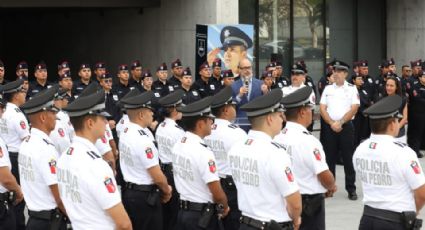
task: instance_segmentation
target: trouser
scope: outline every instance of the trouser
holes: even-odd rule
[[[176,189],[174,181],[172,164],[170,163],[168,164],[161,164],[161,168],[163,172],[167,179],[169,185],[172,186],[173,190],[172,192],[172,196],[169,202],[162,204],[163,218],[163,222],[164,230],[171,230],[175,229],[175,223],[176,225],[179,203],[179,195]]]
[[[303,207],[301,218],[302,221],[299,229],[302,230],[324,230],[326,229],[325,222],[325,203],[323,194],[316,194],[314,195],[302,195],[302,199]],[[311,200],[315,200],[315,202],[319,202],[317,208],[317,210],[314,210],[314,213],[310,213],[306,209],[304,205],[310,203],[309,201],[313,201]]]
[[[403,223],[402,217],[400,213],[384,210],[379,209],[375,209],[365,205],[364,210],[362,217],[360,221],[359,230],[407,230]],[[373,211],[370,213],[367,211]]]
[[[351,121],[346,123],[342,126],[342,130],[338,133],[334,132],[329,125],[330,124],[326,124],[322,127],[323,137],[323,145],[326,156],[326,160],[330,170],[335,177],[336,175],[335,167],[337,160],[338,156],[338,152],[340,152],[342,156],[343,160],[345,177],[345,188],[347,192],[356,192],[355,179],[355,173],[352,160],[354,148],[353,150],[354,129]]]
[[[360,144],[362,140],[366,139],[370,136],[370,132],[369,121],[367,117],[360,113],[357,113],[354,120],[353,119],[354,131],[354,149]]]
[[[417,154],[419,153],[422,142],[423,136],[425,133],[425,119],[423,115],[423,113],[418,114],[411,112],[413,113],[409,113],[409,124],[410,124],[407,131],[407,142],[410,148],[412,148]]]
[[[23,201],[21,202],[14,207],[16,222],[16,229],[19,230],[25,230],[25,217],[24,213],[25,209],[25,204],[26,206],[25,200],[21,200]],[[9,152],[9,155],[12,167],[11,171],[12,173],[15,177],[19,185],[20,183],[19,167],[18,160],[18,153],[16,152]]]
[[[26,229],[29,230],[49,230],[53,229],[58,230],[66,230],[67,228],[67,221],[63,216],[63,215],[59,218],[54,219],[58,211],[54,210],[49,210],[45,211],[39,211],[35,212],[33,211],[29,211],[29,217]]]
[[[138,229],[161,230],[163,229],[162,220],[163,222],[162,213],[162,209],[159,197],[158,195],[151,204],[149,201],[152,191],[142,191],[134,189],[127,188],[123,188],[122,197],[123,204],[129,216],[132,223],[133,229],[138,230]]]
[[[16,228],[16,219],[15,214],[14,205],[2,199],[1,201],[0,199],[0,229],[15,230]]]
[[[222,187],[227,197],[229,206],[231,211],[229,213],[223,220],[223,223],[225,230],[235,230],[239,229],[241,213],[238,207],[237,192],[237,190],[234,182],[231,176],[226,176],[226,178],[220,178],[221,187]]]
[[[240,220],[241,224],[239,230],[264,230],[275,229],[288,230],[292,230],[294,229],[293,224],[292,222],[288,222],[276,223],[276,222],[272,224],[270,222],[266,222],[254,219],[246,216],[242,216]]]
[[[180,201],[180,208],[178,214],[177,220],[176,229],[181,230],[215,230],[219,229],[219,221],[214,209],[215,209],[214,205],[210,204],[194,203],[186,201]],[[207,216],[205,210],[208,209],[211,218],[204,218]],[[206,226],[200,227],[201,222]],[[207,221],[204,220],[207,219]]]

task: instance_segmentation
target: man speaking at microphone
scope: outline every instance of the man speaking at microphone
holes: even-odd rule
[[[253,76],[252,62],[247,58],[245,58],[240,61],[238,68],[239,68],[240,78],[232,84],[233,97],[237,104],[237,114],[235,123],[241,126],[241,128],[247,131],[249,127],[246,114],[245,112],[239,109],[243,105],[257,97],[267,93],[267,88],[262,82]]]

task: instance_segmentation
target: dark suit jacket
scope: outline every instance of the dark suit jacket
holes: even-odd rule
[[[240,108],[240,107],[253,99],[262,95],[261,87],[262,83],[262,81],[257,79],[254,77],[252,77],[252,82],[251,91],[249,94],[250,97],[248,99],[247,94],[242,97],[240,102],[238,102],[237,107],[237,118],[246,118],[246,113],[238,108]],[[233,93],[232,95],[234,100],[237,101],[236,97],[239,93],[240,86],[241,88],[244,84],[241,78],[232,84],[232,89]]]

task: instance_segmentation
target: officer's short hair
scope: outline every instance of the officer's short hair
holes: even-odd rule
[[[208,118],[200,116],[195,116],[193,117],[182,117],[181,121],[181,125],[184,130],[187,131],[194,131],[196,127],[198,121]]]
[[[294,108],[287,108],[285,112],[286,119],[289,121],[293,121],[297,119],[299,111],[304,107],[296,107]]]
[[[375,134],[385,134],[390,123],[394,121],[395,119],[399,119],[398,118],[390,117],[389,118],[381,119],[371,119],[369,120],[370,124],[371,132]]]
[[[94,119],[92,120],[98,119],[99,116],[91,114],[85,114],[87,115],[72,117],[70,117],[70,121],[75,131],[80,131],[84,129],[84,124],[87,119]]]

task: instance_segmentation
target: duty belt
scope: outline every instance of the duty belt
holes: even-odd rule
[[[163,172],[164,171],[172,171],[173,168],[171,163],[162,163],[160,166]]]
[[[232,176],[227,175],[225,178],[220,178],[220,182],[222,186],[223,187],[224,187],[230,190],[236,190],[236,186],[232,177]]]
[[[270,222],[267,222],[254,219],[250,217],[245,216],[241,216],[240,218],[240,222],[245,224],[251,227],[259,229],[267,229],[268,225],[269,227]],[[288,221],[289,222],[284,222],[278,223],[282,228],[287,229],[292,229],[292,222]]]
[[[199,203],[193,202],[182,200],[179,201],[180,205],[180,209],[194,211],[201,211],[209,204],[207,203]]]
[[[16,157],[18,157],[18,152],[9,152],[9,156]]]
[[[52,215],[55,210],[54,209],[52,210],[38,211],[34,211],[28,210],[28,213],[30,217],[46,220],[51,220],[52,216]]]
[[[125,188],[132,190],[140,191],[145,192],[150,192],[155,190],[156,189],[159,193],[159,190],[157,186],[155,185],[140,185],[129,182],[126,182],[125,184]]]
[[[9,201],[9,192],[4,192],[6,193],[0,193],[0,202]]]
[[[386,210],[373,208],[369,206],[365,205],[363,215],[376,218],[379,219],[392,222],[395,223],[403,224],[404,222],[403,216],[402,213]]]

